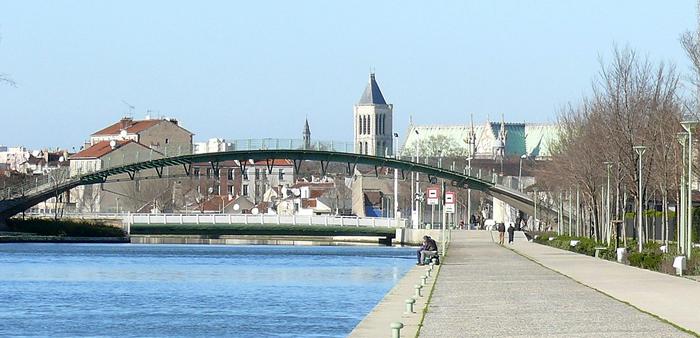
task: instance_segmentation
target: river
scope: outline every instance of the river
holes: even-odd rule
[[[69,337],[82,336],[108,336],[137,337],[151,336],[306,337],[345,337],[414,264],[413,250],[404,248],[352,246],[246,246],[91,244],[1,244],[0,249],[0,335]]]

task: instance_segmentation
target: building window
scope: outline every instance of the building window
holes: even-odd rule
[[[165,140],[165,144],[169,144],[169,140],[167,137]]]
[[[211,177],[211,172],[212,172],[211,168],[207,168],[206,171],[206,177],[209,178]]]
[[[256,180],[259,180],[260,178],[260,170],[256,168],[254,172],[255,174],[254,176]]]
[[[228,169],[227,175],[227,179],[229,180],[233,180],[233,169]]]
[[[227,192],[229,195],[233,195],[234,194],[233,191],[233,185],[229,184],[227,187]]]
[[[363,154],[363,146],[362,142],[359,142],[359,153],[362,154]]]
[[[367,124],[366,133],[369,134],[370,134],[372,124],[371,121],[371,117],[369,116],[367,116]]]
[[[242,172],[242,176],[243,180],[247,180],[249,179],[248,176],[248,172],[249,171],[245,170],[243,171]]]
[[[247,196],[248,196],[248,185],[246,184],[245,183],[242,187],[242,195]]]
[[[193,175],[198,177],[199,175],[200,177],[200,169],[198,168],[194,168],[194,170]]]
[[[278,168],[278,179],[280,180],[284,180],[284,170],[280,168],[279,170]]]

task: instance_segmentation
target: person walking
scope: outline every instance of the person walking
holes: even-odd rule
[[[504,244],[505,227],[504,223],[499,223],[497,229],[499,233],[499,244],[502,245]]]
[[[513,243],[514,237],[515,228],[512,223],[510,223],[508,229],[507,228],[508,234],[508,243],[511,244]]]

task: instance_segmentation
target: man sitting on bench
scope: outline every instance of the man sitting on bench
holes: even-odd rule
[[[417,251],[417,255],[418,261],[417,265],[424,265],[425,258],[431,258],[437,256],[437,243],[431,237],[427,235],[423,237],[423,244],[419,250]]]

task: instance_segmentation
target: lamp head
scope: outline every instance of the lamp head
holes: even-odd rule
[[[682,116],[682,120],[680,123],[685,130],[689,132],[694,128],[697,127],[700,122],[696,116],[692,114],[688,113]]]
[[[637,154],[641,156],[645,151],[646,150],[646,146],[640,145],[638,146],[634,146],[633,148],[637,153]]]

